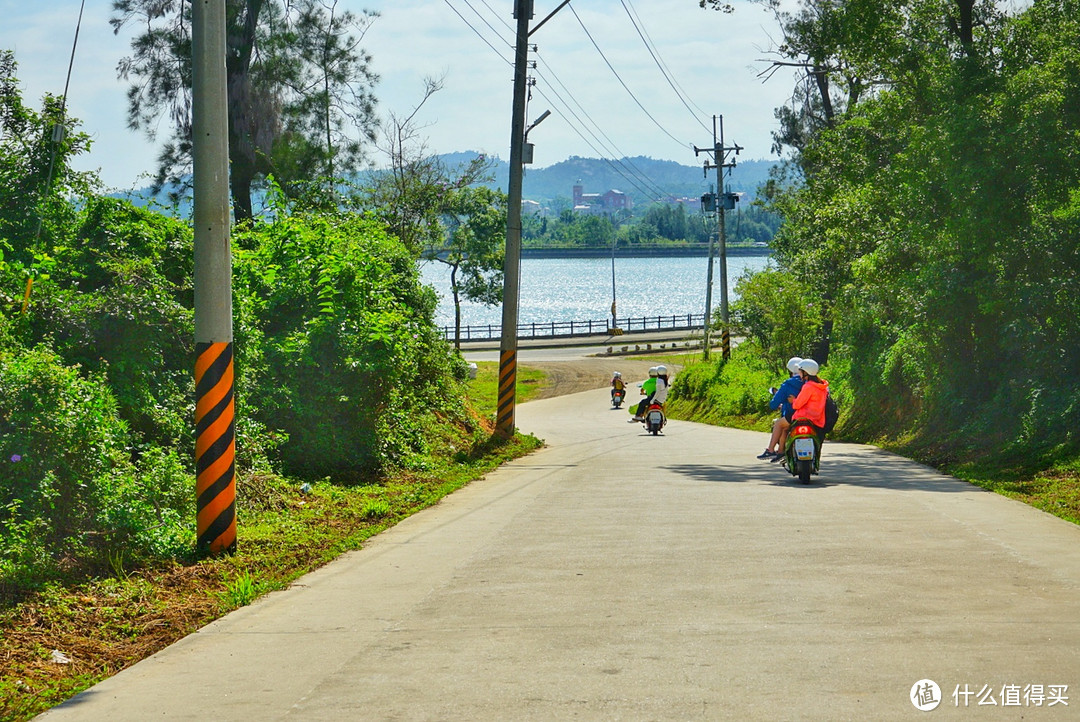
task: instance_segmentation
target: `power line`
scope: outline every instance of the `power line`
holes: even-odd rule
[[[609,143],[608,153],[617,159],[621,157],[621,160],[615,161],[621,164],[625,163],[638,177],[643,182],[653,187],[654,191],[662,195],[667,194],[630,161],[626,153],[621,150],[602,129],[600,125],[594,121],[573,94],[558,77],[554,70],[538,52],[537,56],[544,64],[555,80],[577,106],[588,121],[595,127],[597,131]],[[569,111],[582,126],[584,125],[570,106],[552,86],[552,91],[567,107]],[[597,141],[603,144],[592,131],[585,128]],[[543,75],[538,68],[536,73],[542,77]],[[573,130],[577,131],[576,127],[571,126]],[[610,148],[614,148],[615,152],[611,152]]]
[[[502,56],[501,52],[485,38],[483,34],[478,31],[454,6],[449,0],[443,0],[463,22],[493,51],[508,65],[513,67],[513,63]]]
[[[563,112],[556,106],[556,112],[567,121],[570,128],[581,137],[599,158],[605,162],[636,189],[647,197],[654,196],[662,197],[663,195],[670,195],[646,178],[648,177],[635,167],[634,169],[640,177],[636,181],[631,171],[626,170],[626,166],[622,161],[618,160],[613,161],[605,156],[612,155],[609,149],[606,153],[599,150],[586,138],[581,133],[576,125],[568,120]],[[443,0],[447,4],[463,22],[495,52],[499,52],[476,27],[457,10],[448,0]],[[498,35],[498,32],[477,10],[468,0],[464,0],[469,7],[476,13],[490,30]],[[557,91],[552,90],[567,109],[570,114],[575,116],[579,124],[583,125],[581,120],[573,111],[569,104],[558,95]],[[578,103],[583,113],[595,127],[599,128],[599,125],[595,123]],[[488,10],[493,12],[490,6],[485,0],[480,0]],[[590,130],[590,133],[597,142],[603,144]],[[565,85],[556,77],[556,79],[565,90]],[[541,95],[550,101],[547,95],[541,92]],[[653,188],[643,187],[643,183],[647,186],[651,186]],[[553,76],[555,72],[551,69]],[[505,62],[510,63],[503,58]],[[503,39],[500,34],[500,39]]]
[[[555,112],[567,122],[570,127],[597,155],[599,159],[603,161],[614,171],[622,177],[647,198],[657,196],[661,197],[668,194],[656,188],[652,189],[645,188],[622,168],[618,165],[619,161],[607,157],[593,145],[567,117],[556,105]],[[536,90],[541,96],[550,101],[541,89]]]
[[[689,105],[681,88],[674,79],[659,55],[659,51],[655,50],[642,25],[639,18],[635,18],[636,10],[631,14],[631,6],[628,6],[628,0],[621,0],[622,5],[643,43],[667,82],[686,109],[690,112],[692,117],[708,132],[708,127]]]
[[[510,49],[514,49],[514,44],[502,37],[497,29],[492,26],[490,22],[471,4],[470,0],[462,0],[485,25],[498,37],[505,42]],[[485,6],[490,10],[491,8],[485,4]],[[516,32],[513,28],[511,32]]]
[[[692,144],[681,141],[668,131],[663,125],[658,122],[629,88],[604,54],[572,6],[569,6],[572,13],[577,20],[582,29],[604,61],[623,87],[638,106],[653,123],[666,135],[681,146],[692,147]]]
[[[635,166],[629,159],[602,130],[559,78],[552,67],[536,52],[537,57],[544,63],[551,75],[578,107],[583,115],[607,142],[608,146],[585,124],[568,102],[562,97],[554,87],[550,89],[559,103],[557,103],[539,88],[535,90],[553,105],[555,111],[598,157],[646,198],[652,197],[657,198],[672,194],[657,185],[643,172]],[[471,22],[448,0],[443,0],[469,28],[508,65],[513,66],[476,26]],[[513,47],[469,0],[461,0],[477,15],[487,28],[509,47]],[[591,135],[595,142],[605,148],[602,152],[582,133],[582,129]],[[486,0],[479,0],[492,15],[497,15]],[[534,68],[538,76],[545,80],[548,80],[538,68]],[[622,160],[613,157],[616,153],[623,156]],[[501,20],[503,25],[512,30],[505,20]],[[567,118],[567,114],[573,117],[576,123]],[[608,145],[616,149],[614,154]],[[630,93],[629,89],[623,82],[623,86]],[[566,111],[559,108],[560,103]],[[669,137],[679,141],[668,133]],[[638,105],[644,110],[639,101]],[[597,43],[593,42],[595,48]]]

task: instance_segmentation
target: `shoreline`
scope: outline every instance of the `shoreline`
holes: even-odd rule
[[[707,257],[709,253],[708,244],[690,246],[654,246],[625,248],[617,247],[614,254],[616,258],[643,257]],[[612,258],[612,249],[595,247],[585,248],[530,248],[522,247],[521,258],[564,258],[568,259],[585,258]],[[738,246],[726,248],[727,257],[758,257],[771,256],[773,252],[769,247]],[[718,249],[714,249],[714,254],[719,257]]]

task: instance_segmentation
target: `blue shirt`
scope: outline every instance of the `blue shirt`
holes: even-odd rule
[[[801,377],[797,376],[793,376],[786,380],[779,388],[769,404],[770,408],[774,410],[781,409],[782,415],[786,417],[791,415],[794,411],[788,400],[788,395],[798,397],[804,383]]]

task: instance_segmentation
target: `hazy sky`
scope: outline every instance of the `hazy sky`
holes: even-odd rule
[[[790,74],[762,83],[759,77],[776,33],[772,16],[745,0],[735,0],[735,14],[699,9],[697,0],[575,0],[533,35],[536,84],[529,107],[529,123],[549,108],[553,113],[530,133],[537,168],[574,156],[615,158],[641,155],[695,165],[705,161],[692,148],[712,145],[712,114],[723,114],[726,143],[744,147],[740,159],[769,158],[775,107],[788,101],[794,84]],[[513,0],[339,0],[339,7],[380,13],[363,39],[380,79],[375,89],[380,112],[407,115],[421,98],[424,77],[444,77],[444,88],[425,105],[418,116],[430,152],[474,150],[508,159],[512,97]],[[108,23],[110,0],[86,0],[67,105],[95,140],[90,154],[77,161],[80,168],[99,169],[105,184],[121,189],[145,186],[158,152],[142,133],[127,129],[125,84],[116,78],[117,61],[129,53],[132,30],[114,35]],[[0,48],[15,50],[24,100],[38,109],[43,92],[63,93],[81,0],[1,1]],[[558,0],[535,0],[534,27],[559,4]],[[638,18],[653,54],[630,19]]]

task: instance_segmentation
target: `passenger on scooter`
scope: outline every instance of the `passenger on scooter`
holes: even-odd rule
[[[657,383],[657,367],[651,367],[649,370],[649,378],[640,385],[641,393],[647,397],[639,403],[634,412],[634,416],[628,423],[641,422],[644,420],[643,416],[644,412],[656,391]]]
[[[615,371],[610,383],[611,389],[611,396],[613,401],[617,390],[621,392],[625,398],[625,382],[622,380],[620,371]]]
[[[785,365],[791,376],[783,382],[779,389],[771,389],[773,396],[769,404],[770,410],[781,410],[781,416],[774,421],[769,444],[763,453],[758,455],[758,459],[774,461],[782,457],[788,430],[792,419],[793,409],[787,397],[798,395],[804,383],[799,371],[799,365],[803,359],[793,356]]]
[[[804,419],[808,421],[821,431],[826,426],[825,413],[825,407],[828,394],[828,382],[818,377],[819,364],[812,359],[804,359],[798,366],[804,382],[802,388],[797,396],[789,395],[788,399],[794,409],[793,420]]]
[[[662,364],[657,367],[657,380],[655,392],[651,402],[663,405],[666,401],[666,399],[670,385],[667,368]]]

